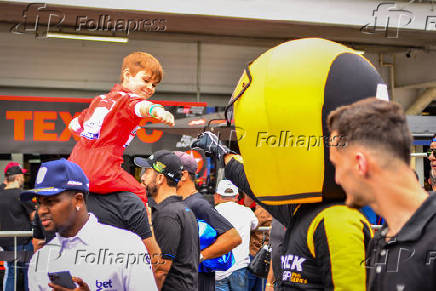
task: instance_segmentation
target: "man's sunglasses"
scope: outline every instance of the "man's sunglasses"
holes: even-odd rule
[[[427,157],[429,157],[433,154],[434,157],[436,157],[436,149],[429,149],[427,153]]]

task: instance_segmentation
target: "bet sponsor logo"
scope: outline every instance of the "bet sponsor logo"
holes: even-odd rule
[[[97,291],[105,290],[107,291],[111,290],[115,290],[117,289],[112,289],[113,288],[112,285],[112,280],[104,281],[102,281],[96,280],[95,286]],[[107,289],[110,288],[112,288],[111,289]]]

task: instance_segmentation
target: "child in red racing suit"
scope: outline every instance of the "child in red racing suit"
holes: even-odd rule
[[[124,150],[134,138],[140,122],[145,117],[153,117],[170,126],[174,126],[174,116],[160,105],[147,101],[154,93],[156,85],[161,81],[163,72],[159,61],[149,54],[141,52],[134,52],[123,59],[120,85],[116,84],[109,93],[95,97],[88,108],[82,111],[80,115],[72,120],[69,125],[69,129],[80,138],[71,153],[69,160],[78,164],[90,180],[89,188],[91,192],[102,194],[119,191],[129,191],[135,193],[145,204],[147,200],[144,187],[131,175],[121,168]]]

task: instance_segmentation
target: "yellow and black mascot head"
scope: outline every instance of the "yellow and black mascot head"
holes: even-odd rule
[[[345,194],[340,186],[335,183],[334,168],[329,159],[329,146],[341,146],[341,137],[330,137],[326,124],[326,120],[330,112],[340,106],[350,104],[358,100],[376,96],[387,100],[387,87],[373,65],[356,51],[337,43],[317,38],[310,38],[286,42],[269,50],[249,64],[241,77],[230,102],[233,106],[235,126],[237,130],[239,148],[244,161],[245,171],[252,190],[260,200],[267,204],[312,203],[333,200],[344,200]]]

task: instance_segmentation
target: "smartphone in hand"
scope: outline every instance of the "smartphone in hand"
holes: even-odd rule
[[[62,287],[70,289],[75,289],[76,287],[75,283],[73,282],[72,277],[69,271],[59,271],[61,272],[56,272],[48,273],[48,276],[51,282]]]

